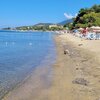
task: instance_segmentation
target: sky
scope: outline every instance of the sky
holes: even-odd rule
[[[57,23],[67,19],[69,19],[76,15],[81,8],[88,8],[94,5],[95,4],[100,4],[100,0],[0,0],[0,27],[9,27],[7,26],[13,27],[27,25],[33,25],[37,23]]]

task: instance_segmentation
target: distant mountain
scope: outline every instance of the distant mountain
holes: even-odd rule
[[[37,24],[33,25],[35,26],[46,26],[53,25],[53,23],[39,23]]]
[[[72,23],[73,21],[73,19],[70,19],[68,20],[63,21],[57,24],[61,25],[64,25],[68,23]]]

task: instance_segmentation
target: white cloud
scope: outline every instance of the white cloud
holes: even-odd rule
[[[75,17],[77,17],[78,13],[77,14],[76,12]]]
[[[74,16],[71,14],[64,13],[64,15],[67,19],[71,19],[77,16],[77,12]]]

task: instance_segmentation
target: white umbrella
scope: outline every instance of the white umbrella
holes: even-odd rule
[[[80,31],[84,29],[82,28],[77,29],[80,30]]]
[[[100,27],[98,26],[92,26],[91,29],[96,30],[100,30]]]
[[[99,32],[100,34],[100,30],[92,30],[95,32]]]

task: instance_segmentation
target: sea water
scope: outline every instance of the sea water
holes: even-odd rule
[[[7,92],[13,88],[30,74],[32,70],[34,70],[36,67],[41,65],[45,57],[49,55],[50,56],[47,62],[44,61],[45,63],[49,63],[50,64],[54,62],[55,58],[55,45],[53,39],[53,33],[47,32],[20,32],[0,31],[0,98],[6,94]]]

